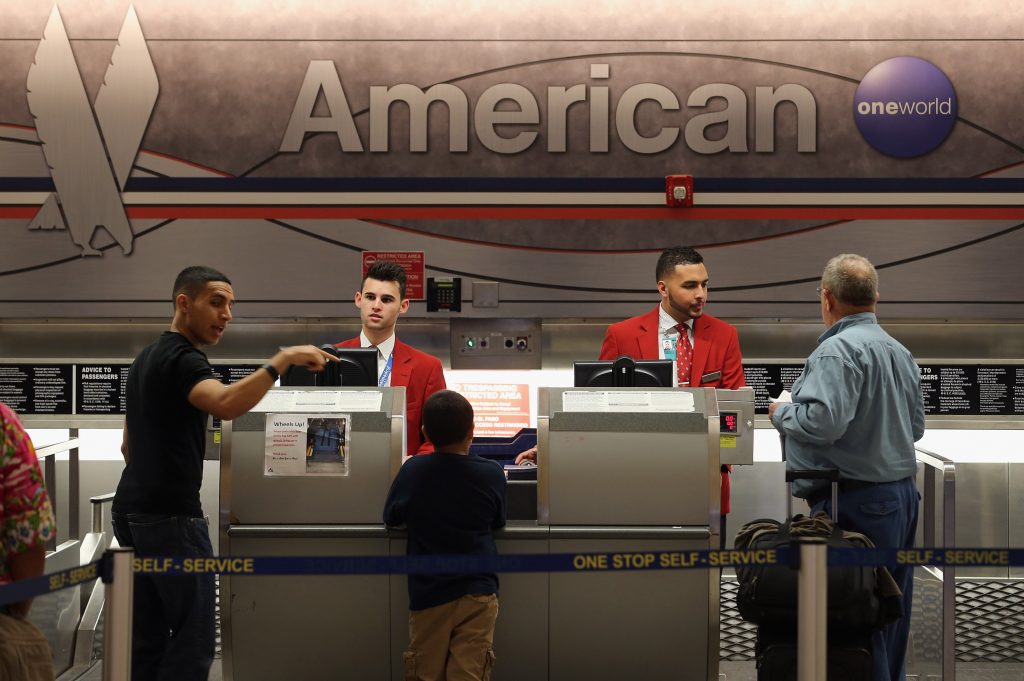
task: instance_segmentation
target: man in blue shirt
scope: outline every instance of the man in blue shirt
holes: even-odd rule
[[[792,403],[770,403],[769,417],[782,436],[788,469],[837,469],[841,475],[838,523],[845,529],[865,533],[879,548],[904,548],[913,546],[917,524],[919,495],[915,484],[916,462],[914,443],[924,435],[925,420],[919,370],[910,352],[879,327],[874,311],[878,296],[878,275],[868,259],[847,253],[832,258],[824,268],[819,293],[825,330],[792,389]],[[913,568],[905,565],[892,572],[903,593],[903,618],[873,634],[874,681],[903,681],[910,622]],[[814,486],[811,481],[799,481],[795,487],[795,496],[806,498],[813,511],[832,512],[829,489]]]

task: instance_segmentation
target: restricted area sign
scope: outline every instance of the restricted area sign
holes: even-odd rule
[[[392,251],[362,251],[362,274],[364,278],[370,266],[381,260],[395,262],[405,270],[407,278],[406,296],[411,300],[423,300],[425,296],[425,283],[424,252]]]
[[[459,393],[469,401],[474,411],[474,436],[479,437],[514,437],[521,429],[530,427],[530,385],[522,383],[460,382],[448,382],[448,388]]]

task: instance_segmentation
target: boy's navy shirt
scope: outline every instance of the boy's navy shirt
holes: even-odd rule
[[[498,464],[475,455],[434,452],[413,457],[402,466],[389,491],[384,510],[384,523],[389,526],[406,525],[408,532],[407,555],[493,555],[497,553],[492,531],[505,526],[506,504],[506,482],[503,470]],[[419,610],[447,603],[465,595],[498,594],[498,578],[495,573],[465,575],[410,575],[408,581],[410,609]]]

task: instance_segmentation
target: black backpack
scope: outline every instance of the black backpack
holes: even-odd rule
[[[887,569],[868,566],[845,566],[828,568],[828,627],[851,631],[865,631],[896,621],[901,617],[901,593]],[[797,618],[798,571],[788,566],[758,565],[743,565],[736,568],[739,583],[737,606],[744,620],[761,625],[795,627]],[[874,548],[873,543],[863,534],[844,531],[836,526],[829,515],[819,512],[810,517],[799,515],[784,523],[770,519],[756,520],[746,524],[735,537],[736,549],[771,549],[788,546],[798,551],[796,537],[810,536],[826,538],[829,547],[848,548]]]

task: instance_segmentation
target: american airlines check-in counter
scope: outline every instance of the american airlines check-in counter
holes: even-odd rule
[[[661,447],[632,447],[637,419],[592,418],[599,434],[573,430],[592,417],[564,411],[561,399],[572,384],[571,359],[593,357],[605,325],[544,326],[544,369],[445,369],[449,385],[465,392],[485,412],[515,414],[507,423],[537,425],[541,448],[540,480],[534,484],[536,518],[515,517],[497,539],[500,553],[608,550],[717,545],[713,455],[734,464],[727,541],[745,521],[786,513],[779,439],[763,414],[754,415],[752,432],[724,433],[722,416],[731,410],[741,431],[750,419],[742,409],[725,410],[722,392],[716,395],[717,421],[708,402],[695,397],[694,413],[705,419],[705,447],[694,458],[703,466],[674,498],[665,491],[665,509],[677,508],[682,495],[692,507],[677,519],[645,517],[628,503],[630,493],[647,502],[648,480],[671,480],[672,465],[647,455]],[[203,506],[221,532],[212,539],[221,555],[404,555],[402,531],[387,531],[379,520],[385,494],[401,454],[402,402],[394,390],[380,392],[380,406],[365,412],[346,405],[346,473],[310,479],[265,473],[267,439],[266,412],[249,415],[210,433],[203,491]],[[592,679],[631,661],[639,649],[655,664],[670,664],[668,652],[685,650],[687,661],[710,675],[718,666],[719,593],[712,573],[678,571],[644,575],[502,574],[502,608],[496,633],[496,679],[573,678],[583,665],[593,665]],[[1024,436],[1020,383],[1024,365],[1012,358],[1015,334],[992,335],[1001,354],[978,351],[983,342],[962,327],[953,331],[965,357],[912,342],[921,329],[885,325],[912,348],[923,368],[938,368],[926,435],[918,447],[951,461],[956,469],[955,523],[935,522],[933,541],[944,542],[947,528],[955,528],[955,546],[1024,546],[1022,476]],[[401,678],[401,653],[407,636],[405,576],[351,577],[232,577],[221,582],[225,668],[237,679],[279,678],[281,664],[295,664],[295,656],[278,653],[296,645],[311,652],[303,658],[309,678],[327,677],[346,667],[365,669],[369,678]],[[78,402],[65,413],[28,413],[23,417],[34,439],[46,446],[74,434],[80,439],[79,518],[89,517],[88,497],[113,491],[122,468],[118,404],[108,414],[80,413]],[[776,336],[783,325],[739,325],[755,407],[761,412],[764,395],[799,374],[798,351],[809,349],[820,326],[810,325],[789,339]],[[75,358],[45,353],[46,340],[20,355],[2,357],[0,378],[8,400],[32,380],[29,365],[69,365],[69,372],[129,363],[129,351]],[[402,337],[443,357],[449,338],[448,323],[411,329]],[[215,348],[210,353],[215,365],[258,365],[264,342],[244,350]],[[1019,569],[959,568],[957,581],[1020,579]],[[69,528],[66,478],[70,461],[57,454],[58,523]],[[610,500],[609,490],[626,496],[607,518],[579,516],[589,502]],[[67,386],[70,397],[115,402],[120,371],[100,399],[96,387]],[[305,328],[280,342],[344,336],[346,330]],[[656,580],[671,582],[678,601],[651,598]],[[568,445],[576,432],[586,433],[588,447],[577,449]],[[651,426],[636,437],[676,439]],[[612,643],[600,639],[601,620],[611,621]],[[525,493],[531,482],[510,484],[510,495]],[[680,611],[690,613],[685,632],[676,629]],[[692,422],[678,436],[698,440]],[[983,414],[982,409],[1000,408],[1012,413]],[[594,475],[615,481],[602,489]],[[933,513],[943,518],[941,493]],[[372,443],[364,460],[358,443]],[[156,324],[138,334],[156,337]],[[748,450],[749,460],[728,459]],[[261,327],[258,337],[276,335]],[[52,371],[43,385],[54,386]],[[717,440],[706,435],[717,427]]]
[[[606,552],[627,558],[637,551],[683,551],[713,548],[718,545],[719,405],[714,389],[539,389],[537,501],[534,518],[513,518],[497,540],[502,554]],[[236,555],[338,556],[405,554],[404,533],[381,525],[384,494],[401,461],[404,438],[404,389],[278,389],[271,392],[249,415],[224,424],[220,476],[221,550]],[[495,645],[502,659],[494,678],[615,679],[629,675],[640,655],[654,678],[666,678],[685,664],[694,678],[718,678],[718,571],[667,570],[650,573],[526,573],[501,575],[501,615]],[[402,652],[408,644],[406,578],[401,575],[347,577],[222,577],[221,604],[225,668],[238,679],[269,679],[297,673],[307,678],[327,678],[337,669],[358,667],[366,678],[403,678]],[[326,420],[337,424],[344,435],[340,447],[325,458],[307,451],[307,433]],[[750,391],[728,391],[738,411],[753,405]],[[319,651],[298,660],[279,651],[303,648]]]

